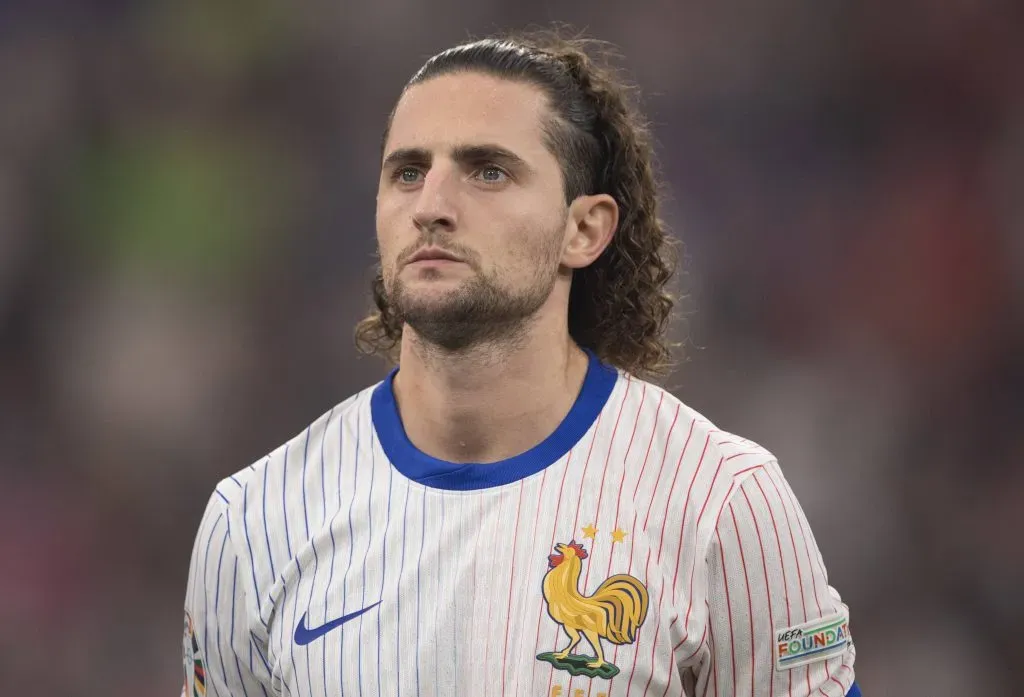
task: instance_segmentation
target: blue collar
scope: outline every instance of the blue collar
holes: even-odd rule
[[[429,487],[452,490],[474,490],[499,486],[517,481],[538,472],[561,459],[588,431],[609,399],[617,379],[617,372],[588,351],[590,360],[582,388],[568,414],[551,435],[530,450],[499,462],[483,464],[450,463],[423,453],[410,442],[404,429],[394,396],[393,381],[399,368],[395,368],[374,390],[371,401],[372,419],[383,450],[394,467],[406,477]]]

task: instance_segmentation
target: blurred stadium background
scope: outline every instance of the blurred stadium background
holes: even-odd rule
[[[867,696],[1021,695],[1024,675],[1024,194],[1024,5],[1010,0],[715,1],[482,3],[465,0],[286,3],[282,0],[1,0],[0,16],[0,684],[9,695],[134,697],[179,694],[182,599],[193,535],[213,484],[285,440],[346,395],[383,376],[386,366],[354,354],[351,329],[368,305],[379,132],[401,85],[429,54],[472,35],[561,19],[617,44],[646,97],[670,191],[664,214],[685,244],[684,287],[691,319],[675,329],[689,356],[668,383],[683,399],[727,429],[760,441],[778,455],[811,520],[835,585],[853,609],[859,680]]]

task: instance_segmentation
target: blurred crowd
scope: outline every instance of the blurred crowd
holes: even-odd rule
[[[1011,0],[869,0],[853,3],[720,1],[485,4],[460,0],[375,2],[5,0],[0,2],[0,623],[0,682],[6,694],[126,697],[177,695],[181,681],[181,611],[193,536],[213,484],[279,445],[347,395],[383,376],[387,365],[355,355],[351,328],[368,308],[380,131],[400,87],[428,55],[470,36],[561,19],[615,44],[643,93],[667,183],[664,216],[682,243],[680,364],[665,384],[721,427],[758,441],[776,453],[811,522],[834,584],[851,607],[860,683],[866,696],[1020,695],[1024,669],[1024,274],[1024,6]]]

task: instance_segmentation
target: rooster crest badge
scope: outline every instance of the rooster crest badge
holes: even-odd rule
[[[647,588],[637,579],[627,574],[617,574],[605,579],[589,597],[579,590],[579,583],[583,561],[589,556],[584,547],[574,540],[567,544],[557,543],[554,548],[555,554],[549,555],[549,569],[543,579],[543,593],[550,616],[566,633],[570,643],[562,651],[541,653],[536,657],[572,674],[609,679],[620,673],[620,668],[605,660],[601,639],[617,645],[635,643],[638,630],[646,618],[649,600]],[[571,653],[585,637],[596,653],[596,657]]]

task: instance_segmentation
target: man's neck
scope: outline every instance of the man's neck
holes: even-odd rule
[[[394,391],[404,428],[411,442],[428,455],[451,462],[482,463],[496,462],[526,451],[541,442],[554,431],[571,409],[583,383],[588,368],[588,356],[566,336],[546,336],[534,331],[507,346],[482,346],[456,354],[444,353],[424,344],[407,328],[401,347],[400,369],[395,378]]]

